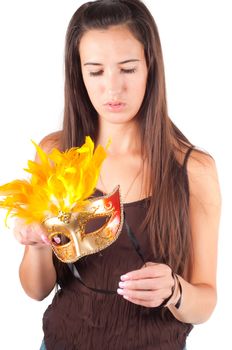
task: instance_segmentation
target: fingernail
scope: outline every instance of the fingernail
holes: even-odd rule
[[[50,242],[45,234],[41,234],[41,238],[44,243],[46,244],[50,244]]]
[[[61,241],[60,237],[56,236],[54,236],[53,239],[55,242],[55,243],[60,244]]]
[[[118,288],[117,291],[118,294],[123,295],[123,290]]]
[[[119,278],[123,281],[124,281],[128,279],[129,279],[128,275],[123,275]]]
[[[124,288],[125,286],[125,282],[119,282],[119,286],[120,288]]]

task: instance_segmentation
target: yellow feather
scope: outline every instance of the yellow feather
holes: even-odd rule
[[[7,216],[16,216],[24,219],[28,222],[38,221],[40,222],[49,216],[57,216],[60,210],[67,212],[76,211],[91,196],[95,189],[97,183],[101,165],[106,157],[106,151],[100,144],[94,152],[94,144],[90,137],[86,137],[85,143],[80,147],[74,147],[62,153],[57,149],[53,149],[50,154],[46,154],[36,143],[32,141],[40,159],[40,163],[29,160],[28,167],[25,171],[31,174],[30,180],[15,180],[0,187],[0,208],[7,209]]]

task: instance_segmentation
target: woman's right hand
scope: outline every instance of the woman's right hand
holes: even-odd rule
[[[47,236],[46,230],[43,228],[41,224],[37,223],[26,224],[26,222],[22,219],[15,219],[14,227],[13,229],[14,235],[16,239],[20,244],[32,246],[40,248],[50,245],[50,242]]]
[[[13,232],[15,237],[18,242],[25,246],[23,258],[19,270],[19,275],[21,284],[27,295],[36,300],[43,300],[53,289],[56,283],[57,276],[53,262],[53,254],[51,245],[47,236],[47,233],[41,224],[35,222],[28,224],[23,219],[16,219],[14,225]]]

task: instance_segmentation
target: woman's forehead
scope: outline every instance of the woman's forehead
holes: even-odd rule
[[[109,56],[119,60],[124,60],[133,58],[136,59],[142,58],[144,49],[142,44],[139,42],[128,28],[127,26],[115,26],[108,29],[93,29],[86,32],[83,36],[80,42],[79,49],[83,60],[96,59],[104,59]]]

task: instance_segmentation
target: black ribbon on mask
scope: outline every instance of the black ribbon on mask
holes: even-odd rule
[[[76,267],[73,263],[69,263],[67,264],[74,277],[83,285],[90,290],[94,292],[105,294],[117,294],[117,291],[110,290],[104,289],[100,289],[91,287],[85,284],[80,275],[77,268]],[[136,252],[140,258],[143,263],[144,264],[145,264],[145,260],[141,250],[141,248],[137,239],[135,235],[132,231],[125,218],[125,211],[124,214],[124,223],[128,237],[132,244]]]

